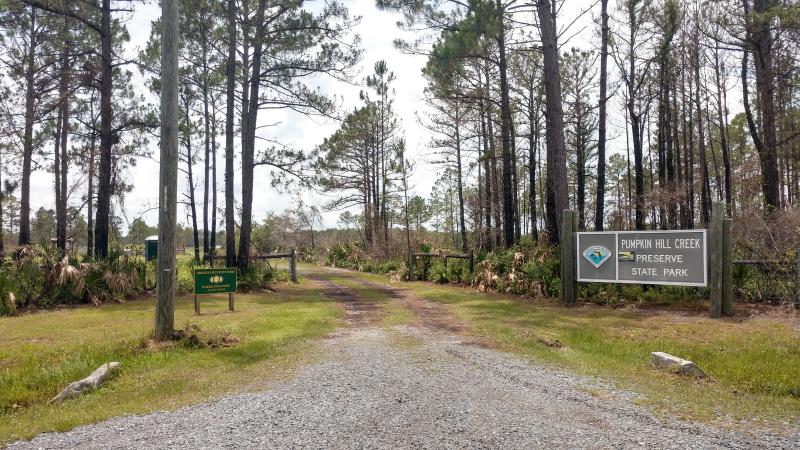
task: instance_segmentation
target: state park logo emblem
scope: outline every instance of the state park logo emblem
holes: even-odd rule
[[[605,247],[601,245],[593,245],[584,250],[583,253],[584,258],[587,260],[597,269],[609,259],[611,258],[611,254],[610,250]]]

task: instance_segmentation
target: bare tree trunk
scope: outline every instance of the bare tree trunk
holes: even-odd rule
[[[216,256],[217,222],[217,136],[217,113],[216,102],[211,116],[212,122],[212,180],[211,227],[210,245],[211,257],[208,262],[209,264],[213,266],[213,257]]]
[[[513,119],[510,123],[511,137],[511,152],[513,205],[515,240],[518,240],[522,236],[520,214],[519,191],[519,174],[517,164],[516,141],[516,127]]]
[[[204,66],[204,76],[202,89],[203,93],[204,149],[204,183],[203,206],[203,260],[208,262],[210,256],[209,237],[209,202],[210,176],[211,164],[210,159],[211,151],[210,147],[211,143],[209,101],[207,78],[208,74],[208,68]],[[204,45],[203,52],[204,53],[203,60],[205,66],[207,50]]]
[[[468,249],[467,235],[465,221],[465,211],[463,191],[462,159],[461,154],[461,137],[460,133],[461,119],[461,104],[456,105],[454,128],[455,126],[455,141],[457,178],[457,190],[459,205],[459,217],[461,240],[461,248],[466,253]]]
[[[494,228],[489,228],[492,232],[491,237],[493,247],[499,247],[502,245],[500,231],[502,220],[502,214],[499,207],[500,197],[498,182],[497,155],[495,144],[491,106],[491,80],[489,70],[488,60],[484,67],[486,83],[485,88],[485,97],[487,100],[485,113],[486,113],[487,138],[489,147],[490,158],[489,163],[489,170],[487,173],[487,179],[489,180],[491,197],[490,202],[490,208],[494,217]]]
[[[512,183],[511,126],[511,112],[507,74],[507,67],[505,43],[505,31],[503,25],[500,25],[497,40],[499,50],[499,58],[498,67],[500,75],[502,155],[503,167],[502,183],[503,187],[503,226],[505,246],[509,248],[516,242],[514,224],[514,196]],[[503,24],[504,9],[500,0],[496,0],[496,6],[498,11],[500,23]]]
[[[719,44],[716,42],[714,55],[715,57],[715,77],[717,92],[717,111],[718,127],[720,135],[720,140],[724,170],[724,194],[727,212],[728,216],[732,213],[731,174],[731,170],[729,150],[727,138],[727,127],[726,123],[727,111],[727,107],[722,100],[722,92],[724,88],[721,79],[721,71],[719,55]]]
[[[563,212],[568,206],[568,200],[565,180],[567,179],[566,166],[566,150],[564,136],[563,115],[560,79],[558,63],[558,49],[555,12],[551,8],[551,0],[537,0],[543,56],[543,73],[546,101],[546,138],[548,151],[547,158],[547,226],[551,243],[558,244],[560,240],[560,225],[562,221]]]
[[[61,154],[60,150],[62,129],[62,110],[59,106],[55,125],[54,144],[54,153],[53,151],[54,161],[53,169],[54,175],[54,187],[56,214],[56,234],[57,248],[63,251],[65,249],[60,246],[60,220],[59,220],[61,212]],[[47,237],[47,244],[49,244],[50,237]]]
[[[193,175],[193,157],[191,140],[190,121],[190,102],[187,96],[184,101],[184,118],[185,122],[184,133],[184,137],[186,149],[187,177],[188,185],[189,189],[188,198],[191,214],[193,234],[194,258],[196,262],[200,262],[200,243],[197,216],[195,193],[195,187]]]
[[[25,98],[25,122],[24,127],[20,206],[20,214],[18,240],[19,245],[25,245],[31,243],[30,216],[30,188],[33,152],[33,130],[36,98],[34,82],[35,78],[35,57],[38,44],[36,37],[36,9],[31,7],[29,32],[30,37],[25,74],[26,89]]]
[[[529,128],[530,132],[529,137],[529,193],[531,232],[533,239],[538,242],[539,237],[537,227],[536,182],[536,166],[540,124],[539,120],[539,98],[537,92],[537,100],[534,104],[533,95],[534,97],[534,87],[532,82],[529,87],[530,91],[529,104]]]
[[[493,249],[492,228],[492,216],[491,212],[492,206],[492,198],[491,191],[492,181],[490,175],[490,160],[492,156],[489,145],[489,136],[487,132],[486,121],[486,107],[484,103],[484,99],[481,99],[480,108],[481,133],[483,144],[483,153],[482,157],[484,169],[485,185],[484,199],[485,243],[487,250]]]
[[[406,237],[407,256],[409,275],[409,280],[411,280],[413,267],[413,259],[411,247],[410,236],[409,210],[408,189],[408,169],[406,165],[405,155],[403,153],[401,162],[402,166],[404,205],[405,231]]]
[[[764,202],[767,213],[780,208],[780,202],[776,126],[773,87],[773,43],[770,20],[767,13],[770,9],[777,4],[775,0],[754,0],[754,12],[757,16],[750,37],[757,56],[754,60],[756,71],[756,85],[759,95],[763,144],[763,150],[760,154],[762,177],[762,189],[764,197]]]
[[[238,267],[243,271],[248,267],[250,252],[250,236],[252,228],[253,173],[254,169],[254,147],[258,113],[262,50],[264,39],[264,18],[266,6],[266,0],[259,0],[254,23],[258,24],[253,43],[253,60],[251,72],[249,100],[246,125],[243,138],[246,144],[242,149],[242,214],[240,228],[240,236],[238,260]]]
[[[586,188],[585,184],[586,176],[586,146],[584,142],[582,128],[583,114],[581,106],[577,106],[575,115],[576,122],[575,127],[577,131],[575,144],[576,152],[576,208],[578,215],[578,230],[585,230],[585,209]]]
[[[234,137],[236,70],[236,0],[227,0],[227,28],[228,50],[226,65],[226,83],[225,154],[225,230],[226,267],[236,267],[236,258],[234,190]]]
[[[702,224],[706,225],[710,223],[710,193],[708,189],[709,179],[706,149],[701,102],[701,93],[700,62],[699,30],[696,31],[693,53],[694,59],[695,103],[700,165],[701,171],[701,203],[700,208],[701,214],[700,219]],[[695,15],[695,21],[700,19]],[[699,28],[699,23],[695,25]]]
[[[95,166],[96,140],[97,135],[92,128],[89,149],[87,199],[87,257],[92,258],[94,254],[94,214],[93,214]],[[90,116],[94,126],[94,99],[92,99],[90,110]]]
[[[112,172],[112,147],[115,143],[116,138],[112,126],[113,63],[111,17],[111,0],[102,0],[101,17],[101,70],[100,93],[100,162],[98,181],[98,193],[95,226],[95,257],[103,259],[107,257],[109,245],[110,211],[112,192],[111,178]]]
[[[56,202],[57,246],[62,252],[66,252],[67,228],[67,207],[68,169],[69,161],[67,148],[69,127],[69,103],[68,94],[70,79],[70,70],[69,51],[71,44],[68,38],[63,45],[61,55],[61,64],[59,84],[59,100],[60,134],[58,138],[61,144],[56,146],[57,154],[60,146],[61,155],[56,155],[56,163],[60,173],[57,178],[60,183],[56,191]],[[65,36],[69,31],[69,19],[63,18]]]
[[[609,31],[608,20],[608,0],[601,0],[601,38],[600,61],[600,80],[598,128],[597,163],[597,182],[594,229],[598,231],[602,231],[604,227],[604,217],[606,173],[606,158],[605,154],[606,144],[606,118],[607,88],[607,68]]]

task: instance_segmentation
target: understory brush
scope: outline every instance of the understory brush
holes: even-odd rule
[[[113,249],[106,259],[96,261],[82,260],[73,255],[63,256],[59,250],[51,247],[26,246],[18,250],[14,258],[4,258],[0,264],[0,315],[12,315],[20,308],[45,308],[60,305],[67,305],[85,303],[97,305],[108,302],[119,301],[148,289],[148,280],[154,280],[154,269],[141,258],[127,256]]]
[[[279,269],[270,265],[268,261],[264,260],[255,260],[250,263],[247,269],[239,274],[238,283],[238,287],[245,291],[257,289],[265,289],[278,282],[288,282],[290,278],[289,270]]]
[[[495,291],[514,294],[524,294],[539,297],[551,297],[559,295],[560,289],[560,265],[557,248],[546,245],[540,245],[524,239],[521,243],[508,250],[503,250],[490,253],[476,266],[475,273],[472,279],[472,284],[478,291]]]
[[[89,304],[96,305],[112,302],[119,302],[145,294],[155,288],[156,272],[156,260],[146,262],[140,255],[128,255],[117,249],[112,249],[106,259],[93,260],[70,254],[64,255],[55,247],[27,246],[19,249],[13,256],[0,260],[0,316],[14,315],[21,310],[53,307],[64,305]],[[277,269],[265,261],[253,261],[245,272],[239,275],[238,284],[243,290],[267,288],[277,282],[289,281],[288,269]],[[178,293],[191,293],[194,288],[194,269],[208,267],[191,258],[179,258],[176,262],[176,289]]]

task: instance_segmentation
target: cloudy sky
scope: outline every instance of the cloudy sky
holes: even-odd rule
[[[349,110],[361,103],[358,96],[363,78],[371,73],[375,62],[384,59],[397,78],[394,84],[396,110],[403,123],[410,156],[418,162],[413,182],[417,194],[427,195],[437,177],[436,168],[426,163],[426,145],[431,137],[417,122],[417,115],[425,110],[422,95],[425,82],[420,72],[425,63],[425,57],[400,54],[392,45],[396,38],[414,38],[400,31],[395,24],[401,19],[399,14],[381,11],[376,8],[373,0],[344,0],[352,16],[361,16],[360,24],[352,31],[359,35],[364,52],[359,74],[354,77],[351,84],[329,80],[320,80],[320,87],[326,92],[335,94],[343,108]],[[268,129],[269,136],[294,147],[310,151],[337,128],[338,124],[331,120],[281,113],[267,118],[263,113],[260,118],[266,122],[279,122],[279,126]],[[141,216],[150,224],[157,224],[157,213],[154,208],[157,204],[158,164],[156,159],[142,160],[127,173],[128,179],[135,188],[127,195],[124,213],[116,211],[130,221]],[[570,42],[561,42],[562,50],[570,47],[593,48],[597,40],[592,18],[597,13],[579,15],[581,10],[591,3],[580,0],[567,0],[560,13],[560,25],[570,24],[570,29],[563,32],[562,36],[570,36]],[[255,170],[254,219],[260,222],[269,211],[279,212],[292,205],[293,195],[279,192],[271,187],[267,168],[261,166]],[[139,4],[127,23],[132,38],[126,50],[132,58],[149,38],[152,21],[160,16],[160,7],[156,1]],[[623,151],[625,147],[624,120],[616,100],[609,108],[609,152]],[[52,176],[41,170],[33,176],[33,210],[40,206],[53,207]],[[325,198],[313,193],[304,192],[306,202],[320,205],[325,202]],[[325,226],[335,226],[339,212],[329,212],[324,215]],[[218,176],[220,191],[223,186],[222,169],[225,164],[220,151]],[[150,151],[155,159],[158,155],[157,142],[152,142]],[[188,223],[186,211],[178,215],[181,222]],[[180,181],[182,188],[186,187],[185,176]],[[573,23],[574,17],[581,15],[580,19]],[[221,190],[219,204],[223,205]],[[132,68],[137,76],[139,71]],[[612,82],[616,77],[611,73]],[[610,71],[615,71],[610,63]]]

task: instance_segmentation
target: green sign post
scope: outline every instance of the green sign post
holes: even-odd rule
[[[202,269],[195,269],[194,274],[194,294],[195,310],[196,314],[200,314],[198,295],[211,294],[228,293],[229,301],[229,310],[234,311],[234,297],[237,287],[237,268],[204,268]]]

